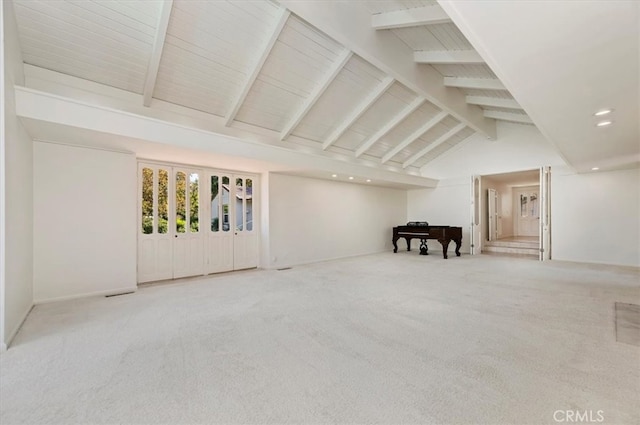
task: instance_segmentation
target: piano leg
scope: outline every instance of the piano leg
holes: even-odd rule
[[[460,252],[461,243],[461,239],[454,239],[454,241],[456,245],[455,252],[458,257],[461,255]]]
[[[405,239],[407,244],[407,251],[411,251],[411,238],[406,237]]]
[[[394,247],[393,253],[397,253],[398,248],[397,245],[397,239],[393,238],[395,239],[392,239],[392,243]]]
[[[440,242],[443,248],[443,255],[444,259],[447,259],[448,257],[447,250],[448,252],[448,246],[450,242],[450,239],[439,239],[438,241]]]
[[[420,255],[428,255],[428,250],[427,239],[420,239]]]

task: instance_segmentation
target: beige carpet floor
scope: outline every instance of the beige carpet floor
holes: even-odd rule
[[[9,350],[0,356],[0,422],[4,424],[208,424],[212,423],[243,424],[553,424],[570,412],[586,412],[608,424],[639,424],[640,416],[640,347],[616,341],[614,302],[640,304],[640,275],[637,270],[490,256],[465,256],[443,260],[439,255],[420,256],[414,251],[373,255],[297,267],[285,271],[255,270],[140,288],[135,294],[108,298],[99,297],[35,306]]]

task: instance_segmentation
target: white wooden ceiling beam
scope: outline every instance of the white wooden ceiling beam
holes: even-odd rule
[[[444,77],[444,85],[448,87],[465,88],[471,89],[488,90],[507,90],[500,80],[496,79],[488,78],[475,78],[453,77]]]
[[[394,147],[393,149],[383,156],[380,163],[384,164],[392,158],[398,153],[404,149],[435,126],[445,118],[449,115],[445,112],[440,112],[435,116],[428,121],[422,126],[404,140]]]
[[[442,74],[430,66],[417,66],[413,60],[413,50],[397,37],[383,37],[372,29],[371,24],[372,14],[366,1],[317,1],[279,0],[278,3],[309,23],[378,68],[432,103],[440,109],[447,112],[461,122],[467,123],[469,127],[491,139],[496,139],[496,124],[494,120],[487,119],[483,116],[482,109],[466,103],[465,96],[460,90],[449,90],[444,87]]]
[[[533,122],[529,116],[524,114],[514,113],[499,111],[489,110],[485,110],[484,113],[485,117],[500,120],[519,123],[529,124],[533,124]]]
[[[359,157],[365,152],[381,138],[394,128],[420,107],[425,102],[425,98],[418,97],[413,102],[408,105],[398,114],[368,139],[363,142],[358,148],[355,153],[355,157]]]
[[[460,123],[426,147],[412,156],[402,165],[403,169],[406,168],[425,155],[448,140],[467,126],[463,123]]]
[[[340,138],[344,132],[364,114],[393,84],[395,80],[391,77],[387,77],[380,82],[380,83],[355,109],[327,138],[324,142],[322,148],[324,151],[328,148]]]
[[[482,106],[515,109],[523,109],[518,103],[515,99],[499,98],[490,97],[482,96],[466,96],[467,103]]]
[[[281,13],[273,28],[270,36],[266,41],[259,56],[256,60],[251,72],[249,72],[240,92],[232,104],[231,108],[225,117],[225,125],[227,126],[231,125],[253,85],[264,65],[291,13],[288,9],[282,8]]]
[[[381,13],[372,15],[372,27],[377,30],[381,30],[399,28],[403,28],[423,25],[438,24],[451,22],[451,20],[444,10],[438,5],[435,5]]]
[[[453,50],[449,51],[414,51],[414,61],[417,63],[432,64],[481,64],[485,62],[475,50]]]
[[[286,139],[327,89],[336,77],[353,55],[353,54],[349,49],[343,51],[337,60],[332,66],[321,82],[304,102],[302,107],[294,116],[286,127],[282,130],[280,138],[282,140]]]
[[[160,6],[161,10],[159,16],[151,54],[148,65],[148,67],[143,90],[143,106],[150,106],[157,79],[162,53],[165,41],[173,4],[173,0],[164,0]]]

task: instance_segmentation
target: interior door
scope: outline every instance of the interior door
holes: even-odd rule
[[[173,277],[173,248],[172,233],[168,223],[171,215],[170,195],[173,191],[171,175],[171,167],[148,164],[139,164],[138,195],[139,210],[138,231],[138,263],[137,277],[139,283],[168,279]]]
[[[551,234],[550,230],[551,224],[551,208],[550,204],[551,180],[551,170],[549,166],[545,166],[540,168],[540,191],[541,195],[539,236],[540,250],[539,259],[543,261],[551,259]]]
[[[200,191],[201,183],[200,179],[202,174],[201,170],[173,167],[173,183],[175,195],[174,219],[172,223],[174,233],[173,254],[173,278],[177,278],[204,274],[204,246],[201,225]]]
[[[234,223],[232,222],[233,214],[233,206],[231,202],[234,190],[231,184],[233,180],[233,175],[226,173],[208,173],[208,198],[207,202],[210,213],[210,219],[206,233],[206,270],[207,274],[233,270],[234,266],[234,234],[233,229]]]
[[[488,207],[488,241],[495,241],[498,237],[498,198],[497,193],[495,189],[488,189],[487,203]]]
[[[234,199],[234,215],[235,219],[234,234],[234,270],[257,267],[257,233],[256,224],[254,221],[254,188],[255,182],[252,177],[236,175],[234,177],[235,186]]]
[[[470,252],[473,256],[481,253],[482,243],[481,217],[482,213],[481,204],[481,176],[472,176],[471,187],[471,220],[472,218],[470,237]]]
[[[515,191],[516,213],[516,236],[539,236],[540,216],[540,191],[538,186],[517,188]]]

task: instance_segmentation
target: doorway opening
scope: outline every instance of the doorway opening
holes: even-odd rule
[[[478,222],[475,230],[476,244],[481,246],[477,251],[484,254],[503,255],[515,255],[546,260],[551,258],[550,224],[550,167],[543,167],[539,169],[489,175],[476,176],[474,182],[478,180],[479,194],[475,200],[478,217],[474,217],[474,223]]]

